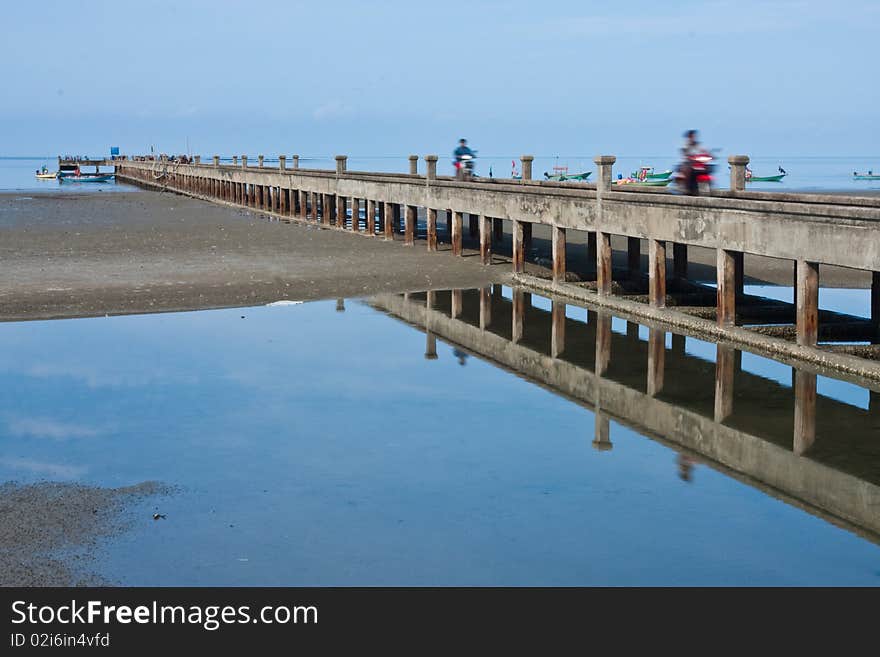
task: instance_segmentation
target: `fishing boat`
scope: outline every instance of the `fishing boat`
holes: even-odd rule
[[[862,174],[855,172],[853,174],[853,180],[859,180],[876,181],[880,180],[880,174],[875,174],[870,170],[867,174]]]
[[[782,180],[787,174],[776,174],[778,175],[766,176],[746,176],[746,182],[781,182]]]
[[[656,179],[651,179],[641,180],[636,177],[630,177],[628,178],[621,178],[613,181],[613,184],[618,185],[624,185],[648,187],[663,187],[667,186],[672,182],[672,178]]]
[[[631,178],[636,178],[640,180],[664,180],[668,179],[672,176],[673,172],[672,170],[666,170],[662,172],[655,172],[654,167],[646,166],[642,166],[638,172],[631,172]]]
[[[544,175],[546,180],[557,181],[586,181],[592,173],[591,171],[587,171],[574,174],[564,173],[556,173],[552,174],[545,172]]]
[[[60,177],[58,181],[65,182],[96,182],[100,183],[113,181],[114,174],[81,174],[79,175],[69,175]]]
[[[49,172],[45,171],[43,172],[38,172],[35,174],[37,179],[41,179],[45,180],[50,179],[56,179],[58,176],[57,172]]]

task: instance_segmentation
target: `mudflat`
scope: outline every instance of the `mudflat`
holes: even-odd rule
[[[361,297],[383,292],[419,290],[435,287],[476,287],[504,277],[508,268],[482,267],[475,257],[452,258],[446,253],[427,253],[423,242],[414,248],[395,242],[281,221],[259,212],[214,204],[170,193],[134,191],[109,194],[0,194],[0,321],[185,310],[258,305],[282,299],[301,300],[340,297]]]

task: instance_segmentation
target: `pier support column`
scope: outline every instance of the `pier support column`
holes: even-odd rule
[[[796,321],[797,344],[804,346],[816,346],[818,339],[818,304],[819,282],[819,263],[797,260]]]
[[[377,209],[377,205],[375,200],[369,199],[366,202],[366,220],[365,224],[367,233],[371,236],[375,236],[378,230]]]
[[[650,239],[649,244],[648,262],[649,268],[649,301],[652,306],[658,308],[664,308],[666,297],[666,245],[665,241]]]
[[[665,348],[666,332],[660,329],[653,328],[649,328],[648,351],[647,378],[646,391],[649,396],[655,396],[663,390],[665,369]]]
[[[480,260],[482,265],[490,265],[492,256],[491,223],[491,219],[481,214],[478,219],[479,223],[480,243]]]
[[[345,229],[346,207],[346,202],[345,197],[338,193],[335,197],[335,221],[334,226],[338,229]]]
[[[816,436],[816,426],[817,374],[799,370],[794,370],[794,379],[795,410],[794,423],[793,450],[795,454],[802,455],[814,444]]]
[[[513,273],[522,273],[524,270],[524,223],[518,220],[512,220],[512,249]]]
[[[451,318],[454,319],[458,318],[461,314],[463,305],[463,293],[461,289],[453,289],[451,293]]]
[[[488,329],[492,321],[492,304],[491,286],[481,287],[479,292],[480,306],[479,320],[480,322],[480,329],[484,330]]]
[[[597,252],[596,256],[597,278],[597,291],[600,296],[606,296],[611,294],[612,286],[612,260],[611,233],[597,232]]]
[[[405,205],[405,235],[404,244],[408,246],[413,246],[415,241],[416,225],[416,220],[418,208],[412,205]]]
[[[556,358],[560,356],[565,349],[566,304],[559,301],[553,300],[551,307],[551,357]]]
[[[640,273],[641,267],[640,239],[635,237],[627,237],[627,259],[630,278],[635,278]]]
[[[393,240],[394,235],[393,232],[393,212],[392,203],[388,202],[383,203],[384,235],[384,240]]]
[[[874,331],[874,337],[873,342],[876,343],[880,342],[880,272],[872,272],[871,303],[871,314],[870,316]]]
[[[716,344],[716,353],[715,383],[714,406],[714,421],[718,423],[724,422],[733,412],[733,406],[734,380],[736,361],[735,355],[736,351],[733,347],[720,344]]]
[[[688,250],[686,244],[678,243],[673,243],[673,272],[676,279],[682,280],[687,278],[688,270]]]
[[[351,232],[359,232],[360,228],[359,224],[360,206],[360,200],[355,197],[350,197],[351,221]]]
[[[596,312],[596,338],[595,371],[596,375],[601,376],[607,372],[611,357],[611,332],[612,319],[611,315],[601,310]]]
[[[319,202],[321,194],[317,192],[310,193],[311,205],[311,220],[317,224],[319,217],[318,213],[319,207]]]
[[[427,208],[426,212],[427,214],[427,249],[429,252],[433,252],[437,251],[437,209]]]
[[[750,157],[743,155],[732,155],[728,157],[728,162],[730,166],[730,191],[744,191],[746,187],[745,170],[750,161]]]
[[[301,189],[298,194],[299,200],[299,215],[301,220],[306,221],[308,218],[308,212],[309,192]]]
[[[515,344],[520,342],[523,336],[525,309],[525,294],[520,288],[514,288],[512,292],[512,342]]]
[[[452,254],[455,256],[462,256],[462,238],[463,216],[462,212],[455,211],[453,214],[452,231]]]
[[[281,214],[287,215],[288,213],[289,195],[288,197],[289,191],[285,188],[281,188],[279,196],[280,198],[280,210]]]
[[[724,327],[735,325],[736,317],[736,296],[737,262],[742,263],[736,256],[736,252],[717,248],[717,309],[716,313],[718,326]]]
[[[552,235],[551,239],[552,245],[552,270],[554,283],[558,283],[565,282],[566,272],[566,229],[553,224],[552,229]]]

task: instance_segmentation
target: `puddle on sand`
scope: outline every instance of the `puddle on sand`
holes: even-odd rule
[[[0,324],[0,481],[59,480],[113,487],[157,480],[179,488],[158,510],[165,519],[140,523],[101,544],[97,573],[106,580],[135,585],[388,585],[880,584],[877,519],[865,511],[880,486],[880,412],[875,391],[827,377],[798,373],[770,360],[633,324],[582,308],[554,305],[499,289],[435,292],[426,313],[427,294],[188,313]],[[522,325],[514,321],[514,295],[521,304]]]

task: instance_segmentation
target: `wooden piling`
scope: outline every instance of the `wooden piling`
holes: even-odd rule
[[[452,232],[452,255],[457,256],[462,256],[462,235],[463,213],[461,212],[455,211],[453,215]]]
[[[818,341],[818,304],[819,282],[819,267],[818,263],[799,260],[797,264],[797,283],[796,326],[797,344],[804,346],[816,346]]]
[[[649,268],[649,301],[651,305],[657,308],[664,308],[666,297],[666,245],[665,241],[650,239],[649,244],[648,262]]]
[[[735,285],[736,279],[736,260],[734,252],[723,249],[717,249],[717,322],[720,327],[734,326],[736,316],[736,289]]]
[[[415,241],[415,232],[416,220],[418,208],[412,205],[405,205],[405,229],[404,244],[408,246],[413,246]]]
[[[611,233],[597,232],[597,251],[596,255],[597,281],[597,291],[600,296],[606,296],[611,294],[612,286],[612,258]]]
[[[437,209],[427,208],[427,250],[430,252],[434,252],[438,250],[437,231]]]
[[[372,236],[375,236],[378,230],[378,223],[376,215],[376,201],[371,199],[367,199],[366,204],[366,216],[365,225],[367,233]]]
[[[480,260],[482,265],[490,265],[492,256],[491,221],[487,216],[480,215],[478,219],[479,223],[480,245]]]
[[[334,226],[340,230],[345,230],[346,212],[346,198],[340,194],[336,194],[336,218]]]
[[[566,229],[553,224],[552,229],[552,235],[551,239],[552,245],[552,267],[553,281],[557,283],[565,282],[566,272]]]
[[[388,202],[384,202],[384,240],[393,240],[394,235],[393,230],[393,212],[392,203]]]
[[[360,200],[355,197],[350,197],[351,219],[351,231],[357,233],[360,229],[359,222],[360,208]]]
[[[512,220],[512,230],[513,244],[512,248],[513,258],[513,273],[522,273],[524,270],[524,223],[517,220]]]

